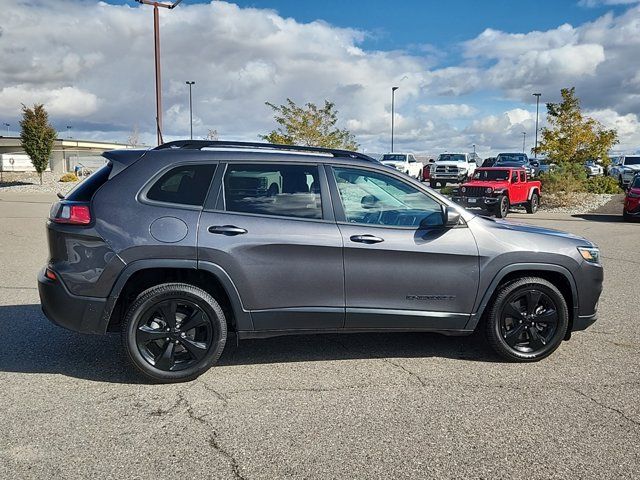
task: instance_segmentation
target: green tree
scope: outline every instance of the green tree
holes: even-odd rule
[[[323,108],[312,103],[308,103],[302,107],[295,104],[289,97],[286,104],[278,106],[266,101],[266,105],[272,108],[278,128],[265,135],[259,137],[270,143],[293,145],[298,145],[322,147],[355,151],[359,146],[355,140],[355,136],[347,130],[335,128],[338,118],[334,103],[325,100]]]
[[[56,136],[56,131],[49,123],[48,115],[43,105],[39,104],[34,105],[33,109],[26,107],[23,103],[23,118],[20,122],[21,130],[21,146],[30,158],[34,167],[39,175],[40,179],[40,184],[42,184],[42,174],[48,166],[50,157]]]
[[[538,153],[544,153],[557,163],[575,163],[580,164],[589,159],[598,159],[606,165],[610,161],[607,153],[618,141],[616,129],[607,130],[600,122],[582,115],[579,98],[575,94],[575,87],[561,89],[562,102],[558,103],[547,103],[547,119],[549,126],[542,129],[542,139],[538,147]]]

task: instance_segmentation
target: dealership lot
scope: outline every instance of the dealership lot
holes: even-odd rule
[[[638,332],[640,248],[640,224],[622,223],[621,208],[604,208],[600,213],[578,216],[555,214],[512,214],[509,219],[568,231],[589,237],[601,246],[605,267],[605,288],[600,304],[600,320],[589,330],[577,333],[546,361],[527,365],[502,363],[478,337],[459,338],[417,333],[295,337],[248,341],[227,349],[220,364],[192,383],[177,385],[146,385],[128,366],[116,336],[90,337],[68,332],[49,324],[40,311],[34,276],[46,260],[45,218],[53,195],[5,193],[0,191],[0,330],[4,344],[0,352],[0,429],[0,478],[105,477],[169,478],[178,475],[200,478],[410,478],[499,477],[522,478],[579,477],[635,477],[640,463],[640,336]]]

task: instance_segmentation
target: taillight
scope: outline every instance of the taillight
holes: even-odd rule
[[[50,219],[56,223],[82,225],[86,225],[91,223],[91,214],[89,205],[83,204],[62,204],[57,213]]]

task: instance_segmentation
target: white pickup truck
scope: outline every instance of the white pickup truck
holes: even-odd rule
[[[438,183],[443,187],[449,182],[458,183],[463,182],[472,176],[477,166],[477,161],[475,155],[468,153],[444,153],[439,155],[437,160],[431,167],[430,184],[431,188],[436,188]]]
[[[396,169],[416,179],[421,180],[422,178],[422,172],[424,165],[415,158],[414,154],[410,153],[388,153],[383,155],[381,162],[382,164]]]

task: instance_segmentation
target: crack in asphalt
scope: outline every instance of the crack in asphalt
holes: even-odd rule
[[[587,394],[576,388],[572,387],[566,387],[570,390],[575,392],[599,406],[608,410],[616,413],[625,419],[637,426],[640,426],[640,422],[628,416],[622,411],[614,407],[605,404],[599,401]]]
[[[229,461],[234,477],[238,480],[246,480],[246,477],[243,476],[240,470],[240,466],[236,458],[225,448],[221,445],[218,439],[218,433],[216,427],[207,420],[206,421],[207,413],[197,417],[194,411],[193,407],[189,401],[187,400],[182,392],[178,392],[178,400],[176,404],[177,406],[184,405],[188,416],[192,420],[197,422],[207,427],[212,431],[207,442],[209,446],[222,455]],[[221,399],[226,407],[227,401],[222,394],[220,394],[211,387],[203,383],[201,383],[207,391],[214,393],[217,398]]]
[[[390,364],[398,368],[399,368],[406,373],[411,377],[415,378],[421,385],[423,387],[425,387],[429,385],[417,374],[411,370],[407,368],[401,364],[394,362],[391,360],[387,358],[386,358],[381,359],[385,362]]]

